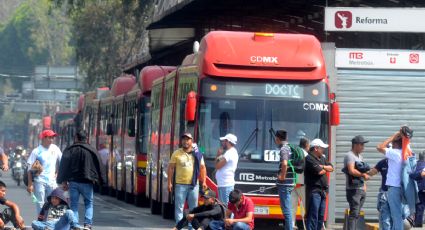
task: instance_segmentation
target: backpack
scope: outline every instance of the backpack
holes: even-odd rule
[[[291,154],[291,158],[288,162],[288,165],[291,167],[292,171],[298,174],[302,174],[304,170],[305,160],[304,162],[305,157],[304,152],[298,145],[288,144],[288,145],[290,148]]]

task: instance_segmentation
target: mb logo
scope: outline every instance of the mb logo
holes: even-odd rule
[[[255,174],[251,173],[240,173],[239,176],[239,180],[242,181],[254,181],[255,179]]]
[[[335,27],[339,29],[344,29],[351,28],[352,24],[352,13],[349,11],[337,11],[335,14]]]

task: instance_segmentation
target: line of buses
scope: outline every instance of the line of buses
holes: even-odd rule
[[[162,214],[164,218],[173,218],[173,195],[168,193],[167,184],[167,169],[171,154],[179,147],[180,135],[187,131],[193,133],[194,139],[203,155],[207,166],[209,187],[216,190],[214,171],[214,159],[219,144],[219,137],[231,132],[238,137],[239,164],[235,174],[236,188],[240,189],[255,202],[255,218],[283,219],[275,184],[279,158],[274,141],[273,130],[284,129],[288,131],[290,143],[298,144],[300,137],[319,138],[330,144],[330,126],[339,124],[339,109],[330,90],[320,43],[311,35],[215,31],[207,34],[190,55],[185,58],[180,66],[148,66],[143,68],[137,78],[131,75],[123,75],[115,79],[111,89],[101,88],[81,96],[78,105],[78,113],[74,119],[65,120],[60,123],[60,145],[62,149],[71,143],[76,127],[83,127],[89,133],[89,143],[97,149],[107,150],[108,194],[140,206],[149,206],[153,214]],[[326,157],[332,157],[330,151]]]

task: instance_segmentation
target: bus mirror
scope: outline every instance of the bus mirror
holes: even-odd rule
[[[340,123],[340,116],[339,103],[337,102],[332,102],[331,105],[331,118],[330,122],[332,126],[338,126]]]
[[[113,130],[112,123],[107,123],[107,128],[106,126],[107,130],[107,133],[105,134],[109,135],[113,135]]]
[[[135,137],[136,133],[135,135],[135,120],[134,118],[130,118],[128,122],[128,136],[131,137]]]
[[[188,121],[194,121],[195,119],[196,110],[197,104],[196,96],[196,92],[192,91],[190,91],[187,95],[185,110],[185,120]]]

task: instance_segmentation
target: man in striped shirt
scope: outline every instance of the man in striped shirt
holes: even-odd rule
[[[292,212],[291,193],[294,188],[294,174],[291,170],[288,165],[288,161],[290,160],[291,151],[287,141],[287,132],[284,130],[277,130],[275,137],[275,142],[280,150],[280,161],[278,174],[276,183],[280,200],[280,204],[283,214],[285,218],[285,223],[284,230],[293,230],[292,217]]]

